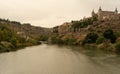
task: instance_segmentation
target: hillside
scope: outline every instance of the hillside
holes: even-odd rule
[[[51,29],[47,28],[38,27],[30,25],[31,24],[22,24],[19,22],[6,20],[4,19],[0,19],[0,53],[3,52],[15,51],[23,47],[36,45],[41,44],[40,40],[47,40],[51,33]]]
[[[50,35],[51,30],[49,29],[51,28],[45,28],[41,27],[33,26],[32,25],[28,23],[22,24],[19,22],[6,20],[4,19],[0,19],[0,26],[5,26],[12,30],[16,31],[19,35],[20,34],[28,36],[35,38],[39,36],[44,34],[45,35]]]
[[[94,16],[92,11],[92,16],[87,18],[84,18],[80,20],[76,21],[67,22],[59,26],[57,26],[52,29],[53,31],[52,30],[53,36],[51,38],[52,43],[62,44],[73,45],[82,45],[87,44],[92,45],[99,48],[106,49],[114,51],[116,51],[116,47],[119,51],[120,49],[120,18],[120,14],[115,11],[116,12],[112,12],[99,10],[98,13],[94,13]]]

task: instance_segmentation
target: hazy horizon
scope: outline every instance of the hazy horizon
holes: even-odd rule
[[[118,11],[120,11],[120,0],[0,0],[0,18],[7,18],[14,21],[19,21],[23,23],[31,23],[32,25],[44,27],[51,27],[55,26],[60,25],[65,22],[70,22],[72,20],[79,20],[85,16],[87,17],[91,16],[91,11],[94,9],[96,13],[100,5],[101,6],[103,10],[114,11],[116,7],[117,9],[118,7]]]

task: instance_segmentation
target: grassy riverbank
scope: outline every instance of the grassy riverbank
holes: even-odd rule
[[[17,34],[17,32],[15,31],[10,29],[6,26],[1,26],[0,29],[0,54],[2,52],[6,52],[15,51],[21,48],[28,46],[36,45],[40,43],[37,42],[37,39],[32,38],[28,37],[30,38]]]
[[[94,32],[89,32],[83,37],[85,38],[81,38],[82,35],[79,35],[79,39],[76,34],[75,36],[73,33],[71,33],[60,36],[57,34],[53,34],[51,38],[51,43],[54,44],[70,45],[73,45],[82,46],[89,49],[90,48],[103,50],[111,52],[115,52],[119,53],[120,51],[120,33],[118,31],[114,31],[111,29],[106,29],[105,31],[100,33]]]

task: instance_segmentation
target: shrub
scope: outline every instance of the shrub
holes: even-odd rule
[[[98,37],[99,36],[95,33],[88,33],[87,36],[86,35],[84,42],[83,40],[83,44],[88,43],[95,43]]]
[[[97,38],[96,43],[96,44],[100,44],[104,42],[105,40],[105,38],[101,36]]]
[[[105,30],[105,32],[103,34],[103,35],[105,38],[110,40],[112,42],[110,43],[115,43],[117,38],[114,33],[113,30],[109,29]]]
[[[115,46],[116,50],[120,52],[120,42],[117,42]]]
[[[40,35],[39,39],[37,40],[42,41],[47,41],[48,39],[49,38],[45,35]]]
[[[72,21],[71,24],[72,22],[72,27],[75,28],[83,28],[88,26],[89,25],[93,24],[93,22],[91,18],[88,18],[83,21]]]
[[[75,44],[76,40],[75,38],[68,38],[64,40],[63,39],[64,44],[69,45]]]
[[[51,39],[51,43],[54,44],[55,44],[57,39],[56,36],[52,36]]]
[[[11,41],[12,45],[16,47],[17,47],[18,41],[16,38],[12,38]]]

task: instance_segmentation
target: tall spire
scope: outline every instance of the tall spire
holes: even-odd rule
[[[117,7],[115,10],[115,13],[118,13]]]
[[[93,8],[92,13],[95,13]]]
[[[94,8],[92,11],[92,16],[94,16],[95,15]]]
[[[100,5],[99,10],[100,12],[102,10]]]

